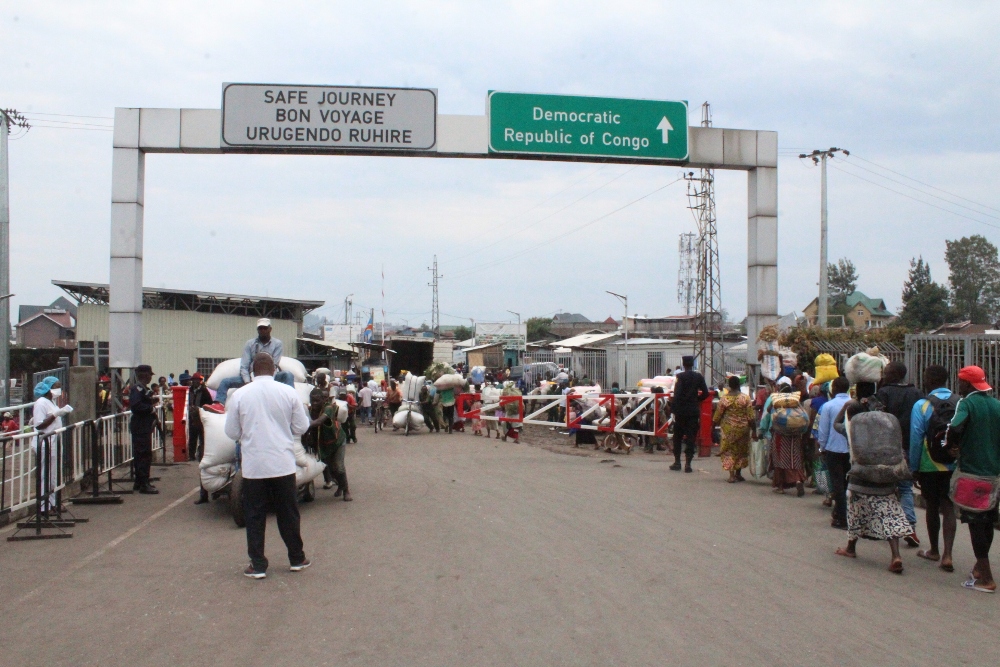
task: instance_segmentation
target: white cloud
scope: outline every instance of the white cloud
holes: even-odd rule
[[[992,176],[1000,165],[996,125],[998,62],[994,41],[1000,13],[991,3],[905,5],[861,3],[700,3],[335,3],[42,3],[12,1],[0,9],[0,55],[5,63],[3,105],[34,112],[111,116],[114,106],[218,107],[223,80],[436,86],[442,112],[482,114],[487,89],[579,93],[713,102],[716,125],[778,130],[782,148],[805,149],[842,145],[863,157],[1000,209]],[[505,258],[603,215],[677,177],[677,168],[639,167],[559,214],[550,215],[629,168],[553,163],[271,156],[150,156],[147,162],[146,284],[329,300],[333,307],[352,291],[359,306],[379,307],[381,266],[386,266],[387,310],[429,316],[428,265],[436,252],[442,265],[441,310],[477,319],[507,318],[507,308],[537,315],[568,308],[602,319],[620,308],[603,290],[627,291],[637,313],[676,313],[677,236],[693,227],[680,183],[569,237],[477,272],[474,267]],[[56,296],[49,279],[107,280],[111,136],[103,132],[38,128],[11,145],[12,285],[20,303],[44,302]],[[862,289],[896,307],[910,257],[923,253],[938,280],[945,280],[944,239],[980,232],[997,244],[998,230],[928,207],[831,169],[830,175],[831,259],[848,255],[859,267]],[[799,309],[813,297],[818,271],[818,172],[785,156],[780,163],[780,309]],[[719,173],[718,204],[724,304],[735,315],[745,311],[746,185],[743,173]],[[464,256],[493,242],[472,261]]]

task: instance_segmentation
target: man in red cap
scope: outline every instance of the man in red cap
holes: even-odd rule
[[[963,398],[958,404],[949,428],[948,442],[957,458],[957,470],[972,475],[994,479],[994,485],[1000,482],[1000,401],[988,394],[993,390],[986,380],[984,370],[977,366],[966,366],[958,373],[958,392]],[[960,513],[961,522],[968,524],[976,562],[969,579],[962,584],[965,588],[986,593],[995,593],[996,587],[989,560],[989,552],[993,539],[994,525],[998,520],[998,510],[995,502],[989,510],[976,512],[962,509]]]

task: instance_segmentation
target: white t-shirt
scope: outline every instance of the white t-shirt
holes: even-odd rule
[[[358,393],[362,407],[368,408],[372,406],[372,396],[373,392],[368,386],[364,386]]]
[[[59,408],[49,399],[45,397],[41,397],[35,401],[33,409],[33,424],[38,432],[45,434],[53,432],[63,426],[61,415],[58,414]],[[44,422],[49,416],[54,414],[56,415],[55,419],[45,428],[41,429],[38,425]]]
[[[249,479],[260,479],[286,476],[297,472],[294,445],[295,438],[305,433],[309,427],[309,417],[295,389],[282,383],[275,382],[273,376],[255,376],[252,382],[233,392],[227,400],[225,432],[228,437],[239,442],[241,447],[243,477]]]

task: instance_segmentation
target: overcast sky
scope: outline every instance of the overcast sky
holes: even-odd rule
[[[501,90],[689,100],[693,125],[704,100],[711,102],[716,126],[779,132],[779,310],[800,311],[816,294],[819,248],[819,171],[794,156],[810,149],[843,146],[853,154],[830,172],[830,259],[849,256],[860,270],[859,289],[897,309],[910,257],[923,254],[938,281],[947,280],[943,241],[978,233],[1000,244],[999,154],[997,125],[999,5],[990,2],[924,3],[410,2],[52,2],[8,0],[0,6],[0,105],[26,112],[36,127],[10,143],[11,279],[14,303],[47,303],[60,294],[50,280],[108,281],[111,132],[75,123],[110,125],[115,106],[220,108],[222,81],[437,87],[440,113],[483,115],[486,91]],[[343,297],[353,293],[355,308],[381,310],[382,268],[388,321],[430,322],[429,266],[436,252],[440,264],[442,324],[498,320],[570,310],[599,320],[622,310],[605,289],[629,294],[631,312],[658,316],[683,312],[676,299],[679,234],[695,229],[682,184],[672,185],[594,224],[586,224],[678,178],[679,168],[519,161],[404,159],[330,156],[150,155],[146,161],[145,286],[326,300],[325,315],[343,315]],[[723,304],[737,320],[746,312],[746,175],[719,171],[717,189]]]

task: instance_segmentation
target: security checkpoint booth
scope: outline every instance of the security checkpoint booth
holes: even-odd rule
[[[116,108],[113,141],[110,271],[110,366],[121,371],[142,363],[142,302],[145,159],[149,153],[249,153],[355,155],[437,158],[545,160],[673,166],[746,171],[748,176],[747,337],[754,342],[761,328],[777,320],[777,132],[688,126],[686,102],[490,92],[483,116],[440,114],[437,89],[266,84],[225,84],[221,109]],[[753,378],[756,355],[747,355]]]

